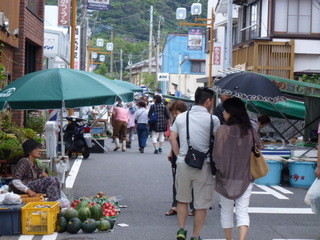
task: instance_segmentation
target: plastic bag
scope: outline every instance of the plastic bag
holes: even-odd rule
[[[311,208],[314,213],[319,214],[320,214],[320,181],[317,177],[309,189],[305,197],[305,200],[304,200],[306,204],[311,205]]]
[[[20,204],[22,203],[22,199],[21,199],[20,195],[12,193],[13,192],[8,192],[10,193],[5,193],[5,197],[3,203],[4,204],[11,205]]]
[[[71,204],[64,192],[60,190],[61,198],[58,200],[56,201],[60,202],[60,207],[63,208],[70,208]]]
[[[0,205],[2,205],[5,198],[5,194],[3,193],[4,194],[0,194]]]

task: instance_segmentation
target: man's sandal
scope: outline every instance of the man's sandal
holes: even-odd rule
[[[170,216],[178,214],[177,213],[177,211],[173,209],[170,209],[169,211],[165,213],[166,216]]]
[[[188,213],[188,216],[194,216],[195,214],[195,209],[194,209]]]

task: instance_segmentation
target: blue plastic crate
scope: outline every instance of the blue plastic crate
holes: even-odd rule
[[[21,207],[25,205],[23,204],[19,205],[0,205],[0,236],[3,235],[7,236],[21,234]]]
[[[102,127],[92,127],[91,130],[92,133],[95,134],[99,134],[104,133],[104,128]]]

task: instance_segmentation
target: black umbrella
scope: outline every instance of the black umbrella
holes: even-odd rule
[[[217,92],[223,94],[230,95],[247,100],[252,101],[261,101],[275,103],[281,101],[285,101],[285,97],[282,94],[278,87],[271,81],[267,78],[259,74],[254,73],[250,72],[240,72],[236,73],[230,74],[218,81],[214,83],[213,89]]]

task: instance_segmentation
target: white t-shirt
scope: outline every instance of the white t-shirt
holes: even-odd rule
[[[211,121],[210,119],[211,115],[205,107],[198,105],[194,105],[189,114],[189,128],[190,144],[193,148],[202,152],[207,152],[209,149],[210,133],[209,135],[210,129],[210,125]],[[184,159],[188,150],[187,136],[186,131],[186,117],[187,111],[178,115],[171,129],[175,133],[179,134],[180,147],[180,151],[177,159],[177,163],[185,163]],[[215,133],[220,124],[219,118],[212,114],[213,124],[214,124],[213,131]],[[209,159],[205,160],[209,162]]]

